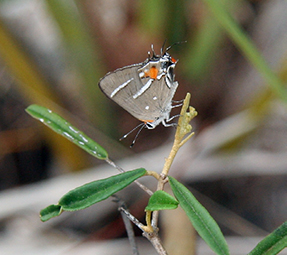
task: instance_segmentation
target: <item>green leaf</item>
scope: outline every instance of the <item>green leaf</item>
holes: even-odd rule
[[[258,244],[249,254],[250,255],[272,255],[277,254],[286,247],[287,247],[287,222],[284,222],[283,224],[270,234],[266,237],[260,242]]]
[[[179,203],[187,215],[196,230],[202,238],[209,246],[212,250],[218,254],[229,254],[228,246],[224,237],[219,227],[215,221],[210,215],[207,210],[203,207],[193,195],[186,187],[175,179],[169,176],[169,182],[173,192]]]
[[[62,207],[63,210],[69,211],[73,211],[83,209],[88,207],[109,197],[120,190],[127,186],[135,180],[142,176],[146,173],[146,169],[140,168],[135,170],[134,170],[123,173],[107,178],[88,183],[84,185],[74,189],[70,191],[66,194],[60,199],[58,204]]]
[[[100,159],[108,159],[108,153],[98,144],[82,132],[73,126],[68,122],[57,114],[46,108],[42,106],[36,105],[30,105],[26,110],[31,116],[39,120],[50,128],[54,131],[60,134],[68,139],[86,151],[90,154]]]
[[[146,205],[145,211],[154,211],[172,209],[176,209],[178,206],[178,201],[173,197],[169,194],[163,191],[159,190],[155,192],[154,193],[150,198],[147,207]]]
[[[61,208],[61,206],[57,205],[51,205],[47,207],[40,211],[40,215],[41,221],[45,222],[46,221],[52,218],[60,215],[62,211]]]

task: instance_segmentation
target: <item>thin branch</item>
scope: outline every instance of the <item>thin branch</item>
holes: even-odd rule
[[[139,253],[138,248],[136,243],[135,238],[133,227],[130,220],[128,218],[125,213],[121,210],[120,211],[121,215],[125,226],[130,244],[132,248],[133,255],[139,255]],[[119,208],[124,208],[126,209],[127,207],[124,201],[119,198],[118,196],[114,195],[112,196],[116,199],[114,201],[118,203]]]

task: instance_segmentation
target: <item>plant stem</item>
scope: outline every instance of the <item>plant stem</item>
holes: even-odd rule
[[[188,92],[183,103],[177,128],[173,145],[170,153],[167,159],[166,160],[158,182],[157,190],[163,190],[164,186],[167,181],[167,176],[171,166],[177,153],[179,149],[185,142],[192,137],[194,133],[191,133],[192,126],[189,123],[193,117],[194,118],[197,114],[197,113],[194,108],[193,108],[189,106],[190,99],[190,95]],[[157,229],[159,213],[159,211],[154,211],[152,217],[152,225],[154,229]],[[184,137],[188,134],[189,134],[185,139]],[[189,108],[189,112],[187,111]]]
[[[167,255],[167,251],[164,248],[161,242],[157,232],[149,233],[144,232],[143,235],[144,236],[150,241],[159,255]]]
[[[189,92],[187,94],[182,107],[175,136],[175,140],[170,153],[165,163],[162,171],[160,175],[155,172],[151,171],[147,171],[147,175],[155,177],[158,181],[157,190],[163,190],[165,184],[168,180],[167,178],[169,170],[177,153],[179,149],[194,133],[191,133],[192,126],[189,123],[191,119],[195,117],[197,113],[194,108],[189,106],[190,96]],[[118,208],[137,226],[143,231],[143,236],[147,238],[152,244],[156,250],[158,254],[163,255],[167,255],[166,251],[162,245],[160,239],[158,235],[158,221],[159,211],[155,211],[151,213],[151,211],[146,211],[146,226],[141,223],[132,215],[127,211],[123,207]],[[117,169],[122,172],[124,170],[115,165],[115,163],[108,159],[106,161]],[[144,190],[148,193],[152,191],[149,190]]]
[[[139,255],[139,253],[137,245],[135,240],[135,236],[132,224],[131,223],[131,222],[123,210],[119,210],[121,214],[125,227],[128,237],[131,247],[132,247],[133,255]],[[118,203],[119,208],[123,208],[126,210],[127,210],[127,206],[126,206],[125,202],[115,195],[112,196],[116,198],[115,199],[114,201]]]
[[[193,134],[192,132],[188,137],[184,139],[184,138],[187,134],[191,132],[192,127],[189,123],[191,119],[195,117],[198,113],[191,107],[189,107],[190,97],[190,93],[187,93],[181,110],[180,117],[178,122],[178,126],[176,132],[174,142],[170,153],[166,161],[161,174],[162,175],[162,179],[164,180],[166,176],[167,176],[172,163],[179,149]],[[189,112],[186,111],[189,109]]]

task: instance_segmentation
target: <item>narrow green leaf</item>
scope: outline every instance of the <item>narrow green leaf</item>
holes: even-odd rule
[[[179,203],[189,218],[194,227],[199,234],[202,238],[209,246],[212,250],[218,254],[225,254],[223,255],[229,254],[228,246],[224,237],[218,225],[210,215],[206,209],[202,206],[189,190],[182,184],[175,179],[169,176],[169,182],[173,192]]]
[[[98,144],[86,135],[57,114],[46,108],[42,106],[36,105],[30,105],[26,110],[31,116],[39,120],[50,128],[54,131],[60,134],[68,139],[86,151],[90,154],[100,159],[108,159],[108,153]]]
[[[224,4],[217,0],[204,0],[205,4],[206,3],[216,19],[234,42],[237,47],[241,50],[244,55],[257,70],[268,83],[273,92],[277,93],[277,96],[286,102],[287,100],[287,91],[284,83],[271,69],[265,60],[255,46],[251,39],[250,39],[239,25],[226,10]]]
[[[154,193],[150,198],[147,207],[146,205],[145,211],[154,211],[172,209],[176,209],[178,206],[178,201],[173,197],[169,194],[163,191],[159,190],[155,192]]]
[[[287,222],[284,222],[283,224],[266,237],[260,242],[258,244],[249,254],[250,255],[272,255],[277,254],[285,248],[287,247]]]
[[[83,209],[88,207],[109,197],[130,184],[135,180],[142,176],[146,173],[146,169],[140,168],[135,170],[134,170],[123,173],[107,178],[88,183],[84,185],[74,189],[70,191],[66,194],[60,199],[58,204],[62,207],[63,210],[69,211],[73,211]]]
[[[40,211],[40,217],[41,221],[45,222],[46,221],[52,218],[60,215],[62,211],[61,208],[61,206],[57,205],[51,205],[47,207]]]

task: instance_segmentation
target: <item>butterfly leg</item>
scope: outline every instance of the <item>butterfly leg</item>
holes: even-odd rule
[[[172,127],[170,126],[176,127],[177,125],[177,123],[166,123],[169,122],[175,118],[179,117],[181,115],[177,114],[179,115],[175,115],[165,121],[164,119],[162,122],[162,124],[166,127]]]
[[[180,100],[178,101],[172,100],[172,103],[176,103],[176,105],[173,105],[172,108],[181,107],[183,105],[183,101],[185,100]]]

